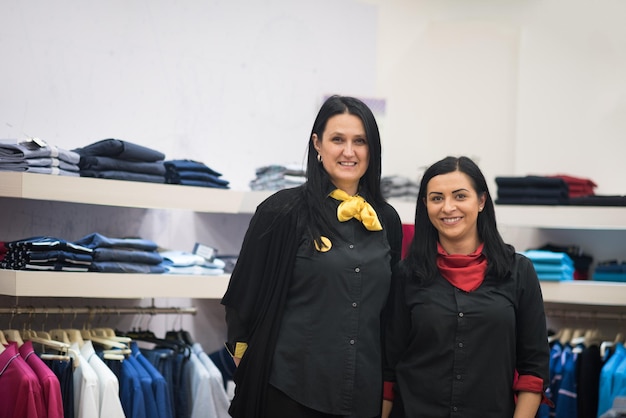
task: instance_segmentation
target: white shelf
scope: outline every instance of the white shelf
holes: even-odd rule
[[[495,205],[496,218],[499,225],[509,226],[554,229],[577,229],[600,230],[626,230],[626,207],[590,206],[545,206],[523,205]]]
[[[133,299],[148,298],[181,298],[220,299],[225,294],[230,275],[209,276],[205,275],[143,274],[109,273],[93,273],[41,271],[5,270],[0,269],[0,294],[12,296],[31,297],[64,297],[97,298]]]
[[[626,305],[626,283],[603,282],[597,281],[560,281],[562,282],[541,281],[544,302],[585,305],[604,306],[622,306]]]
[[[509,227],[520,227],[556,229],[626,230],[626,207],[590,206],[559,206],[537,205],[495,205],[497,224]],[[390,199],[389,203],[396,209],[403,223],[413,225],[415,216],[415,203],[401,200]]]
[[[226,213],[253,213],[257,205],[271,193],[266,192],[236,191],[213,188],[104,179],[12,172],[0,172],[0,196],[15,198],[125,207],[160,209],[184,209],[199,212]]]

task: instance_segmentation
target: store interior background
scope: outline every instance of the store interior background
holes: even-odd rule
[[[67,150],[107,138],[117,138],[157,149],[169,159],[187,158],[200,161],[223,174],[234,190],[247,190],[256,168],[270,164],[302,164],[313,119],[324,97],[334,93],[385,100],[385,109],[377,111],[383,142],[383,175],[402,175],[417,181],[424,167],[448,155],[467,155],[477,160],[490,182],[491,194],[496,195],[495,176],[568,174],[597,182],[596,194],[626,195],[626,26],[626,2],[619,0],[278,0],[132,1],[85,2],[36,0],[27,2],[3,1],[0,7],[0,138],[38,137]],[[131,209],[2,198],[0,202],[0,240],[13,240],[35,235],[50,235],[72,240],[97,231],[109,236],[139,235],[171,249],[191,250],[196,241],[216,247],[221,254],[237,254],[250,215],[197,214],[180,210]],[[3,306],[159,305],[199,307],[196,316],[120,317],[114,324],[120,329],[149,325],[157,333],[182,325],[209,351],[220,348],[225,337],[223,310],[218,300],[179,299],[99,300],[0,297]],[[617,231],[536,230],[503,228],[505,238],[520,248],[544,243],[545,238],[565,244],[575,242],[602,258],[624,258],[624,244]]]

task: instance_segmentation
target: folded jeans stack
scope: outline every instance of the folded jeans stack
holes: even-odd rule
[[[0,171],[14,171],[56,175],[75,176],[79,176],[79,165],[80,156],[75,152],[63,149],[37,138],[30,138],[24,140],[8,139],[0,140]]]
[[[165,183],[165,168],[163,162],[165,155],[159,151],[130,142],[117,139],[104,139],[74,150],[80,157],[79,167],[81,176],[88,177],[158,183]]]

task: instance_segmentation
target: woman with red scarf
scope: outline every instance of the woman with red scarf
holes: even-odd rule
[[[389,304],[390,313],[386,337],[385,403],[383,417],[531,418],[536,414],[549,378],[549,354],[544,307],[539,282],[531,261],[516,252],[512,246],[505,243],[497,229],[494,206],[484,176],[476,164],[467,157],[448,157],[429,167],[422,178],[417,203],[414,236],[408,253],[394,274]]]

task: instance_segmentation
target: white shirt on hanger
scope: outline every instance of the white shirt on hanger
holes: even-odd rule
[[[100,413],[99,390],[99,383],[97,374],[87,360],[82,356],[78,343],[73,343],[70,348],[75,351],[79,357],[79,363],[73,372],[74,394],[74,418],[91,418],[98,417]]]
[[[113,372],[96,353],[91,340],[86,340],[80,350],[81,354],[87,361],[97,375],[99,384],[99,395],[100,405],[99,418],[125,418],[125,416],[119,394],[119,381],[117,377]]]

